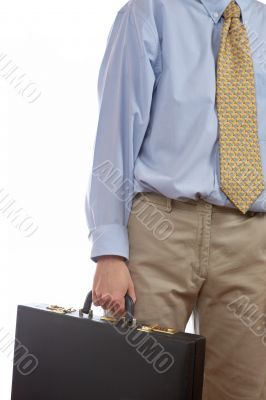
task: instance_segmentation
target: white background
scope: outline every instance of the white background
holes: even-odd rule
[[[32,104],[23,96],[0,74],[0,186],[15,202],[17,208],[23,208],[34,220],[38,226],[37,232],[28,238],[12,225],[11,221],[0,210],[0,327],[14,337],[16,305],[34,302],[50,303],[79,308],[91,286],[95,265],[90,259],[90,246],[87,236],[88,232],[85,219],[84,202],[90,170],[98,110],[97,87],[98,71],[105,47],[108,33],[117,12],[127,1],[121,0],[99,0],[95,1],[81,0],[49,0],[43,1],[23,0],[10,0],[0,3],[0,55],[5,54],[31,82],[35,82],[42,95]],[[0,399],[5,400],[10,398],[12,361],[0,350]]]

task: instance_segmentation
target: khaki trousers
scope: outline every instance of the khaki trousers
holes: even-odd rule
[[[138,320],[148,324],[158,323],[162,326],[175,328],[183,332],[192,312],[194,316],[195,332],[206,337],[206,357],[203,396],[203,400],[266,400],[266,213],[252,213],[242,214],[239,210],[210,204],[201,199],[185,202],[169,199],[159,194],[145,192],[134,197],[128,224],[130,251],[128,265],[135,287],[137,299],[135,307],[135,315]]]

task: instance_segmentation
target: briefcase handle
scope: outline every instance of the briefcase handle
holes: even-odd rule
[[[126,313],[125,317],[129,323],[133,321],[134,311],[134,303],[131,297],[127,294],[125,296],[125,307]],[[80,311],[85,314],[88,314],[88,316],[92,316],[92,309],[91,311],[92,303],[92,291],[89,291],[88,295],[86,297],[83,307]]]

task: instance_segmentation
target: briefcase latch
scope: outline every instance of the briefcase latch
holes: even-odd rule
[[[150,325],[152,326],[146,325],[141,325],[137,330],[145,332],[157,332],[169,334],[174,334],[178,331],[173,328],[163,327],[162,327],[158,325]]]
[[[71,313],[76,311],[75,309],[71,307],[69,308],[62,307],[57,305],[48,305],[50,306],[45,307],[49,310],[59,314],[66,314]]]

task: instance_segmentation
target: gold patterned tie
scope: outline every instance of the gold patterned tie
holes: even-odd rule
[[[217,64],[217,82],[216,101],[220,135],[220,188],[230,200],[242,213],[246,213],[250,206],[265,187],[258,136],[255,84],[253,62],[247,32],[240,19],[241,11],[236,2],[232,1],[224,11],[224,23],[221,35],[221,41]]]

